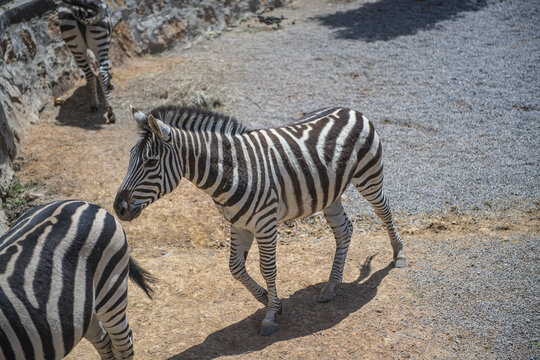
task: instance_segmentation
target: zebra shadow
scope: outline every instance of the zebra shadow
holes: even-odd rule
[[[354,312],[358,311],[375,297],[380,284],[394,266],[392,263],[370,275],[371,271],[371,261],[375,255],[368,257],[362,266],[358,279],[350,283],[344,283],[338,288],[336,299],[330,303],[318,303],[317,299],[320,291],[326,283],[321,283],[309,286],[296,292],[286,299],[282,299],[283,303],[283,316],[280,320],[280,330],[274,334],[268,337],[259,336],[260,324],[265,314],[265,309],[260,309],[250,316],[234,324],[210,334],[203,342],[169,358],[169,360],[194,359],[208,360],[223,356],[239,355],[264,349],[274,343],[306,336],[335,326]]]
[[[91,96],[90,92],[85,85],[84,85],[77,88],[69,98],[65,99],[64,103],[60,105],[60,108],[56,120],[60,125],[78,127],[90,130],[98,130],[102,128],[106,125],[106,111],[103,105],[99,106],[97,112],[92,112],[90,108],[91,100]]]
[[[338,39],[361,40],[366,42],[377,41],[388,41],[401,36],[413,35],[421,30],[428,30],[434,27],[440,22],[454,18],[467,11],[477,11],[487,5],[486,1],[478,0],[418,0],[414,1],[392,0],[382,0],[363,4],[357,8],[318,16],[312,19],[318,21],[323,25],[335,30],[334,35]]]

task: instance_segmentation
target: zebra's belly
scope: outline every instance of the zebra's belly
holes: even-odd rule
[[[328,195],[326,196],[318,196],[316,197],[303,195],[301,202],[297,201],[292,201],[290,196],[288,202],[281,199],[278,209],[278,222],[281,222],[305,217],[323,210],[335,202],[337,198],[341,197],[343,191],[341,191],[335,196]],[[296,196],[295,198],[292,200],[296,200]]]

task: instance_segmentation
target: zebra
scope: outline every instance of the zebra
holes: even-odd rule
[[[334,299],[336,286],[341,283],[344,265],[352,233],[353,227],[342,206],[341,195],[351,182],[372,206],[386,227],[393,249],[394,266],[402,268],[406,263],[402,241],[394,226],[389,202],[383,191],[382,145],[371,122],[359,112],[343,107],[325,108],[309,114],[287,126],[254,130],[248,129],[234,118],[207,111],[170,105],[154,108],[148,116],[132,107],[132,113],[142,135],[131,151],[127,173],[118,190],[114,203],[115,212],[121,220],[132,221],[151,203],[176,188],[182,178],[186,178],[210,196],[223,216],[231,223],[229,268],[234,278],[243,284],[259,302],[267,306],[265,317],[261,325],[261,335],[269,335],[279,329],[275,314],[281,314],[281,303],[276,290],[277,223],[322,211],[335,236],[336,248],[329,279],[319,295],[318,302],[326,302]],[[267,290],[253,280],[246,270],[245,261],[255,237],[260,255],[260,269],[267,286]]]
[[[95,76],[86,53],[89,48],[96,56],[99,64],[99,73],[97,77],[103,95],[108,122],[116,122],[109,96],[109,90],[114,89],[110,79],[111,64],[108,57],[112,28],[108,7],[105,2],[97,0],[62,0],[58,8],[58,15],[61,35],[67,46],[73,55],[80,69],[84,72],[91,95],[91,112],[98,111],[99,101]]]
[[[6,234],[0,238],[0,359],[60,359],[66,356],[83,337],[90,341],[103,359],[131,359],[133,355],[132,333],[126,317],[128,276],[151,297],[152,289],[149,284],[155,282],[154,278],[130,257],[125,234],[120,224],[112,215],[96,205],[81,201],[64,200],[53,202],[31,209],[20,217]]]

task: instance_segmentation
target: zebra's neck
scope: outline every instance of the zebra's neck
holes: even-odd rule
[[[182,176],[209,195],[218,203],[221,204],[225,202],[230,198],[231,192],[235,191],[243,185],[238,183],[238,158],[237,149],[235,145],[238,142],[241,135],[216,133],[208,131],[193,131],[180,129],[176,129],[179,139],[179,159],[182,165]]]

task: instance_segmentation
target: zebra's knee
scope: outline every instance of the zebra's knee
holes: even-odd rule
[[[229,269],[231,273],[231,274],[236,280],[240,281],[244,278],[246,273],[245,262],[239,261],[236,259],[232,259],[229,263]]]

